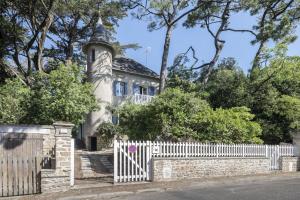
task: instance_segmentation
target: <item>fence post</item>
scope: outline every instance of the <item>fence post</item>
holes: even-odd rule
[[[114,152],[114,173],[113,171],[114,175],[114,183],[116,183],[118,179],[117,174],[118,176],[117,172],[118,174],[118,148],[117,150],[118,141],[116,140],[114,140],[114,146],[113,144]]]
[[[268,158],[268,145],[265,145],[265,157]]]
[[[182,143],[184,144],[185,148],[185,157],[188,157],[187,152],[187,148],[188,150],[187,146],[187,142]]]
[[[75,172],[75,160],[74,155],[75,157],[74,153],[75,155],[75,140],[73,137],[71,140],[71,156],[70,160],[71,164],[70,181],[70,185],[73,186],[74,186]]]
[[[146,180],[150,180],[150,172],[149,174],[150,170],[150,160],[151,162],[150,157],[150,141],[147,141],[146,144],[146,166],[147,164],[146,169],[146,173],[147,171],[146,176]]]
[[[219,150],[218,145],[217,143],[216,146],[216,157],[220,156],[218,154],[218,148]]]

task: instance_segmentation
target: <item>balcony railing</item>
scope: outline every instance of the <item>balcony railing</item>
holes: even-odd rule
[[[135,95],[129,96],[129,100],[130,99],[132,103],[139,104],[143,104],[148,103],[152,100],[154,96],[147,95],[137,94],[133,94]]]
[[[129,101],[130,102],[136,104],[146,104],[150,102],[154,97],[154,96],[138,94],[133,94],[135,95],[119,96],[114,96],[114,103],[112,103],[116,106],[117,106]]]

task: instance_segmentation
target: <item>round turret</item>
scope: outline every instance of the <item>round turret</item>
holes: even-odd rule
[[[87,56],[87,74],[89,82],[93,83],[94,90],[94,94],[96,98],[99,103],[99,110],[89,113],[84,124],[83,129],[83,133],[86,146],[90,150],[96,150],[94,146],[97,142],[97,138],[95,137],[95,133],[99,125],[104,122],[112,122],[112,116],[111,112],[108,108],[111,106],[112,102],[112,62],[114,50],[110,42],[110,33],[103,27],[101,19],[98,20],[94,35],[90,39],[83,47],[83,51]]]

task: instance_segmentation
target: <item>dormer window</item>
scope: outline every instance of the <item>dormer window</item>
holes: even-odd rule
[[[95,49],[92,49],[92,58],[91,59],[93,63],[95,60]]]

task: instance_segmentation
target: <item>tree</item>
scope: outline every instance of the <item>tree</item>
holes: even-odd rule
[[[241,1],[245,7],[245,9],[249,11],[252,16],[259,16],[258,24],[252,27],[255,32],[256,38],[250,43],[254,44],[258,44],[258,49],[253,60],[252,71],[255,67],[259,67],[261,64],[261,53],[264,49],[266,44],[271,40],[272,41],[277,42],[288,36],[292,36],[292,39],[288,42],[292,42],[295,40],[295,36],[293,35],[293,31],[298,23],[300,18],[299,13],[300,2],[296,0],[267,0],[265,1],[257,0],[246,1]]]
[[[153,140],[158,139],[163,140],[182,141],[191,140],[203,142],[245,143],[262,143],[259,138],[261,131],[259,124],[252,121],[254,115],[249,113],[249,109],[244,107],[240,108],[220,109],[213,110],[204,99],[203,100],[194,93],[186,93],[177,88],[173,89],[167,89],[157,97],[150,103],[146,105],[139,105],[129,104],[119,109],[120,117],[120,126],[124,133],[128,135],[130,139],[134,139]]]
[[[9,62],[13,62],[18,72],[14,74],[21,74],[26,83],[30,85],[30,77],[33,71],[43,71],[42,60],[42,55],[44,47],[46,35],[53,18],[53,10],[55,6],[55,0],[35,1],[37,0],[23,1],[12,1],[8,0],[0,3],[2,3],[1,21],[5,23],[0,24],[2,29],[1,34],[6,40],[6,47],[7,52],[5,57]]]
[[[70,63],[75,60],[81,65],[85,60],[82,55],[80,49],[82,42],[94,33],[95,25],[101,15],[105,26],[112,32],[114,31],[114,25],[117,25],[117,21],[126,15],[126,10],[122,3],[118,1],[102,0],[93,1],[91,0],[80,1],[76,0],[67,1],[45,0],[14,1],[10,0],[0,1],[0,44],[0,70],[4,73],[2,77],[17,77],[30,86],[33,78],[33,74],[39,71],[50,72],[53,62]]]
[[[252,79],[249,86],[250,105],[252,112],[256,115],[256,119],[261,125],[263,129],[262,139],[267,143],[271,143],[271,144],[283,142],[291,142],[291,134],[298,130],[296,126],[294,128],[292,124],[297,124],[299,120],[296,113],[298,109],[299,94],[299,88],[300,84],[299,77],[299,57],[291,57],[287,58],[273,59],[268,66],[262,69],[258,69],[255,79]]]
[[[204,89],[208,94],[208,100],[213,108],[220,108],[218,107],[227,108],[243,106],[248,106],[248,80],[246,76],[242,70],[237,66],[234,60],[229,58],[223,60],[218,66],[218,67],[213,70],[207,83],[204,87]]]
[[[196,1],[192,0],[191,1],[181,0],[167,0],[161,1],[153,0],[149,1],[145,0],[128,0],[129,6],[131,8],[139,8],[134,15],[139,19],[147,17],[151,21],[148,25],[148,31],[158,30],[162,28],[166,28],[162,59],[161,63],[160,78],[159,92],[161,92],[165,89],[167,74],[167,67],[169,51],[171,40],[172,34],[174,29],[180,20],[187,16],[188,14],[193,12],[197,10],[207,2]]]
[[[241,8],[239,2],[232,1],[228,0],[223,2],[219,1],[208,3],[200,9],[189,14],[189,15],[184,25],[189,28],[193,27],[199,24],[201,27],[205,27],[214,40],[214,45],[215,51],[213,56],[211,60],[202,64],[198,66],[193,66],[192,68],[193,70],[202,69],[202,74],[204,74],[203,83],[206,84],[211,73],[219,58],[225,42],[225,40],[221,39],[221,34],[226,31],[245,31],[243,30],[239,30],[230,28],[229,25],[230,21],[229,21],[231,13],[240,11]],[[212,26],[217,26],[216,31],[213,30]]]
[[[129,104],[121,107],[120,114],[120,126],[131,139],[145,139],[154,140],[159,138],[162,139],[176,140],[192,138],[195,133],[192,129],[189,128],[188,122],[191,117],[198,112],[209,109],[209,105],[203,100],[199,98],[196,98],[194,93],[185,93],[177,88],[175,89],[168,89],[156,98],[148,105],[135,105]]]
[[[92,85],[89,83],[82,83],[84,77],[77,65],[61,65],[55,70],[53,70],[48,74],[41,72],[35,75],[34,83],[32,83],[32,93],[28,115],[24,122],[38,124],[50,124],[56,121],[66,121],[71,122],[77,125],[84,121],[86,115],[91,111],[97,108],[97,102],[93,94]]]
[[[6,79],[6,80],[5,84],[1,85],[0,86],[0,124],[17,124],[23,121],[26,117],[28,113],[29,104],[29,100],[31,96],[31,93],[30,88],[23,84],[19,79],[15,78],[16,79]]]
[[[113,32],[115,31],[114,26],[117,25],[118,20],[126,16],[126,10],[121,1],[99,0],[88,0],[84,1],[73,0],[69,1],[61,1],[59,5],[56,7],[54,21],[50,29],[50,34],[46,35],[50,40],[53,48],[47,49],[47,55],[54,58],[69,64],[75,61],[78,63],[82,63],[84,59],[81,50],[82,43],[86,41],[86,39],[93,35],[96,24],[100,17],[107,29]]]
[[[253,143],[258,144],[262,143],[260,136],[262,131],[260,125],[256,122],[253,121],[255,115],[251,114],[249,108],[243,107],[234,107],[236,108],[225,109],[219,108],[215,110],[211,109],[204,113],[199,113],[195,116],[193,116],[192,122],[192,126],[197,133],[197,140],[202,141],[208,142],[223,143]]]

